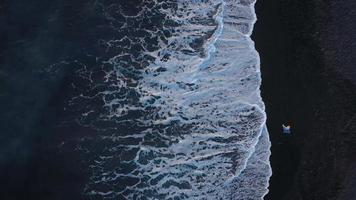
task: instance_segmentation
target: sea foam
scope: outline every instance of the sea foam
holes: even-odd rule
[[[266,116],[259,89],[261,81],[259,56],[250,37],[256,18],[253,0],[183,0],[162,2],[158,1],[142,1],[136,13],[125,14],[124,9],[120,4],[98,4],[103,15],[115,38],[101,38],[97,44],[105,49],[103,54],[97,57],[98,66],[88,66],[82,63],[77,76],[88,81],[83,86],[73,84],[77,93],[68,102],[68,108],[81,113],[77,120],[79,124],[96,130],[96,134],[78,140],[76,151],[82,151],[92,174],[83,193],[94,199],[240,199],[262,199],[267,192],[268,181],[272,171],[269,162],[270,144],[266,127]]]

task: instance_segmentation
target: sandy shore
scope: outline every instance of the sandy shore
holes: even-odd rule
[[[356,125],[356,101],[355,78],[354,55],[350,52],[355,52],[356,48],[353,31],[352,24],[355,18],[351,12],[356,5],[350,1],[342,2],[349,5],[338,5],[327,2],[302,0],[298,1],[285,0],[275,1],[260,1],[255,5],[258,18],[253,35],[256,45],[261,57],[262,79],[262,95],[264,99],[268,118],[267,122],[272,142],[272,153],[271,162],[273,170],[273,175],[270,182],[270,192],[265,199],[277,200],[282,199],[314,200],[334,199],[343,200],[356,198],[352,192],[356,184],[353,178],[355,173],[356,159],[355,141]],[[281,133],[281,123],[291,123],[293,130],[293,136],[286,136]]]

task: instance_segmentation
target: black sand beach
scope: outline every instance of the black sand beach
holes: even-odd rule
[[[273,1],[257,0],[256,9],[258,17],[253,37],[261,57],[262,81],[262,93],[268,116],[268,126],[272,142],[272,154],[271,161],[273,173],[270,183],[270,193],[266,196],[265,200],[356,200],[356,97],[356,29],[356,4],[354,0],[335,1],[327,0],[279,0]],[[0,199],[8,200],[37,199],[53,200],[82,199],[83,184],[87,177],[80,167],[81,156],[72,152],[57,152],[56,146],[61,137],[74,137],[72,133],[81,134],[90,132],[75,126],[58,130],[57,122],[66,116],[62,113],[63,103],[68,91],[66,76],[74,72],[66,70],[52,79],[34,72],[61,60],[77,56],[99,34],[90,23],[69,23],[76,18],[78,11],[85,11],[89,20],[96,19],[88,11],[87,1],[54,1],[39,0],[35,2],[17,1],[0,1],[0,24],[2,28],[0,48],[0,176],[1,180]],[[281,123],[290,123],[292,127],[292,135],[286,136],[281,133]],[[74,7],[73,2],[79,4]],[[83,24],[84,28],[77,25]]]
[[[282,199],[295,200],[324,200],[328,199],[347,200],[356,199],[355,191],[356,145],[356,94],[355,57],[353,53],[356,49],[355,36],[355,12],[356,4],[351,1],[346,1],[335,3],[327,1],[311,1],[305,0],[297,1],[257,1],[256,8],[258,19],[254,31],[253,37],[261,57],[262,83],[262,95],[266,105],[267,117],[267,123],[272,143],[272,154],[271,161],[273,173],[270,183],[270,192],[265,199],[278,200]],[[291,123],[293,135],[287,136],[281,133],[281,123]]]

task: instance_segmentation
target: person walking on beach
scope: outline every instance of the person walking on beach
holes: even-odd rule
[[[286,134],[290,134],[291,132],[290,127],[291,129],[290,125],[284,126],[286,125],[282,124],[283,133]]]

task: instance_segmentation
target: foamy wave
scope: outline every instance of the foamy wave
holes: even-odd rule
[[[77,149],[89,156],[87,162],[92,174],[84,192],[89,196],[108,199],[262,199],[267,192],[268,182],[271,172],[269,163],[270,145],[265,124],[266,118],[259,88],[261,82],[259,56],[250,37],[256,17],[254,11],[254,1],[242,0],[200,0],[188,1],[180,0],[176,2],[144,1],[136,13],[124,14],[122,6],[115,4],[99,5],[112,30],[125,36],[113,39],[100,39],[99,44],[107,52],[99,58],[100,68],[87,69],[86,64],[78,71],[78,75],[87,81],[85,86],[74,85],[79,94],[68,102],[82,113],[78,121],[82,126],[87,126],[97,130],[98,135],[81,140]],[[99,103],[103,105],[99,109],[93,107]]]

